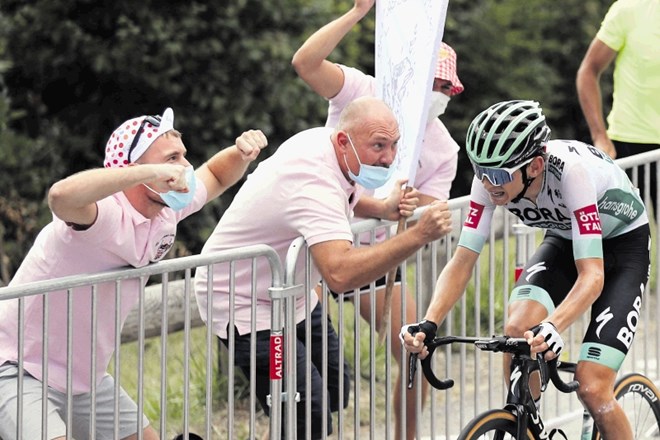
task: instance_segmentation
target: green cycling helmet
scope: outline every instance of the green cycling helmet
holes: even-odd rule
[[[538,101],[513,100],[498,103],[493,105],[479,114],[471,123],[468,129],[466,140],[466,146],[468,157],[473,164],[490,168],[511,168],[528,161],[534,157],[543,154],[550,132]]]

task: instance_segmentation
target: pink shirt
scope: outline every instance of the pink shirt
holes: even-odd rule
[[[358,188],[350,184],[341,171],[330,137],[334,129],[321,127],[303,131],[284,142],[272,156],[261,163],[243,185],[203,248],[202,254],[256,244],[266,244],[272,247],[284,262],[291,241],[302,236],[310,247],[318,243],[334,240],[353,241],[349,220],[355,200],[360,194],[354,194]],[[266,260],[261,258],[257,260],[255,300],[252,299],[252,262],[235,263],[235,324],[241,336],[250,332],[252,304],[256,307],[256,331],[271,329],[271,302],[268,289],[272,284],[272,273]],[[213,269],[212,328],[222,338],[227,338],[227,327],[229,323],[229,273],[227,264],[217,264]],[[207,317],[207,283],[208,271],[203,266],[196,271],[195,281],[196,295],[202,318]],[[304,252],[302,252],[295,273],[295,283],[304,283]],[[304,319],[305,298],[298,298],[296,306],[298,323]],[[322,280],[318,270],[313,264],[311,286]],[[319,300],[314,292],[309,292],[308,298],[313,308]]]
[[[205,186],[198,180],[196,195],[191,205],[178,212],[165,208],[152,220],[145,218],[130,203],[122,191],[97,202],[98,216],[94,224],[85,231],[76,231],[56,217],[39,234],[10,284],[15,285],[67,276],[106,271],[130,266],[141,267],[161,260],[174,243],[177,222],[204,207],[207,195]],[[73,346],[72,383],[74,395],[89,392],[91,387],[91,286],[73,290]],[[67,345],[67,292],[61,291],[48,293],[48,385],[60,391],[66,391]],[[115,283],[105,283],[97,287],[97,356],[95,369],[98,382],[104,375],[115,348]],[[24,366],[29,373],[38,379],[42,379],[43,295],[24,298]],[[18,300],[0,301],[0,363],[18,360]],[[121,281],[121,309],[119,313],[121,326],[132,308],[137,304],[139,297],[139,279]]]
[[[436,198],[440,200],[448,200],[452,183],[456,175],[459,146],[453,139],[442,122],[436,118],[427,125],[420,153],[414,186],[422,193]],[[344,73],[344,85],[338,94],[329,101],[328,115],[326,123],[326,127],[334,127],[338,122],[340,113],[348,103],[361,96],[375,96],[375,78],[356,69],[339,64]]]

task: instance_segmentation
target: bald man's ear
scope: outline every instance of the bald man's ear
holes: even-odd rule
[[[346,132],[342,130],[338,130],[336,134],[336,138],[339,148],[342,152],[345,152],[350,148],[348,136]]]

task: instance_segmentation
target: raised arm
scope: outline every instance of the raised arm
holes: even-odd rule
[[[94,223],[97,215],[97,209],[96,202],[114,194],[144,183],[149,183],[153,185],[155,190],[161,191],[178,190],[186,190],[185,167],[179,164],[142,164],[120,168],[104,168],[87,170],[68,177],[55,183],[50,189],[48,196],[48,203],[50,208],[57,217],[66,222],[82,226],[88,226]]]
[[[267,139],[261,130],[248,130],[236,139],[236,144],[230,147],[224,149],[217,153],[204,164],[196,170],[196,175],[205,184],[207,191],[207,202],[217,197],[237,182],[244,174],[247,169],[249,163],[255,159],[263,148],[267,147]]]
[[[589,127],[593,145],[605,152],[612,158],[616,158],[616,151],[614,145],[607,135],[602,106],[602,96],[599,82],[601,74],[615,59],[617,52],[598,39],[594,38],[577,72],[576,84],[579,101],[585,118]]]
[[[357,23],[367,14],[374,4],[375,0],[356,0],[353,8],[340,17],[327,24],[310,36],[294,55],[292,64],[298,75],[318,94],[327,99],[334,97],[342,88],[344,79],[342,70],[335,64],[327,60],[327,58],[352,27]]]

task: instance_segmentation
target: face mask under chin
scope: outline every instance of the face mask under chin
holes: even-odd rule
[[[391,166],[387,168],[379,166],[367,165],[362,164],[360,160],[354,145],[350,137],[347,132],[348,140],[352,147],[359,164],[359,171],[357,176],[353,173],[348,165],[345,153],[344,155],[344,159],[350,179],[367,189],[375,189],[384,185],[391,177],[394,171],[394,167]]]

